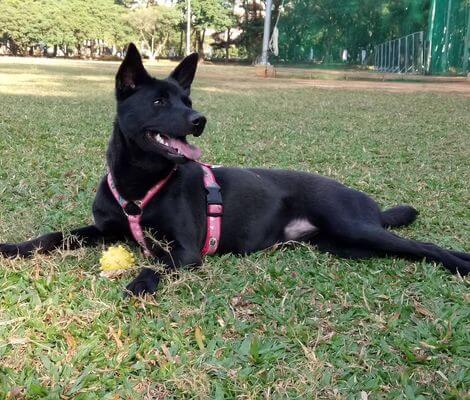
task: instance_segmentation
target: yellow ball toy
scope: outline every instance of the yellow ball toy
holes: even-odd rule
[[[135,261],[134,256],[131,252],[126,249],[121,245],[117,246],[113,246],[109,247],[106,251],[104,251],[100,260],[101,271],[100,275],[106,277],[111,278],[116,277],[122,274],[126,270],[131,269],[135,265]]]

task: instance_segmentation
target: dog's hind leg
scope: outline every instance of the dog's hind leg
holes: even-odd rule
[[[457,251],[449,250],[450,253],[455,256],[462,259],[470,262],[470,253],[461,252]]]
[[[417,260],[423,259],[429,262],[433,262],[440,263],[451,272],[466,275],[470,273],[470,261],[468,260],[469,254],[449,251],[431,243],[426,243],[403,238],[393,233],[374,225],[358,224],[353,230],[341,229],[337,229],[337,236],[347,242],[378,252],[383,255],[392,256],[397,256],[408,259]]]
[[[408,225],[412,223],[416,218],[418,214],[417,210],[410,206],[404,205],[399,205],[386,210],[382,211],[380,215],[383,227],[399,227]]]
[[[57,249],[64,248],[72,250],[84,246],[92,246],[102,240],[107,241],[117,240],[119,238],[114,238],[101,232],[95,225],[88,226],[72,230],[69,235],[59,232],[54,232],[46,234],[35,239],[15,244],[10,243],[0,244],[0,255],[11,258],[16,257],[29,257],[36,252],[43,253],[48,253]]]
[[[308,243],[317,247],[319,251],[332,254],[343,258],[352,259],[363,259],[380,256],[379,252],[356,245],[347,244],[334,239],[334,238],[319,234],[308,241]]]

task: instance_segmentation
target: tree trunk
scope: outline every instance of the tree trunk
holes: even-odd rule
[[[156,50],[155,54],[157,57],[161,57],[161,54],[166,45],[167,41],[168,43],[169,36],[167,35],[163,41],[157,46],[157,50]]]
[[[180,38],[178,52],[178,56],[181,56],[183,53],[183,46],[184,34],[184,30],[180,30]]]
[[[275,25],[275,23],[277,19],[279,13],[280,3],[279,1],[273,1],[273,10],[271,16],[271,21],[270,28],[271,26],[270,36],[271,38]]]
[[[152,60],[156,59],[155,58],[155,38],[156,37],[152,36],[151,41],[151,54],[149,58]]]
[[[10,39],[9,42],[9,44],[7,44],[7,48],[11,51],[12,55],[16,56],[19,54],[20,50],[19,46],[17,44],[14,40]]]
[[[202,31],[197,31],[196,39],[197,41],[197,45],[199,57],[201,61],[204,60],[204,43],[205,33],[205,29],[201,32]]]
[[[229,54],[231,31],[230,27],[227,28],[227,33],[225,47],[225,63],[227,64],[229,60]]]

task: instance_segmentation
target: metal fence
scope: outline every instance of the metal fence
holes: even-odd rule
[[[425,65],[426,43],[425,36],[423,31],[419,31],[400,38],[385,42],[374,47],[374,66],[376,70],[383,72],[388,72],[414,74],[424,74],[426,70]]]
[[[434,75],[464,75],[470,72],[470,4],[470,0],[432,0],[431,5],[427,41],[429,45],[426,61],[427,73]]]

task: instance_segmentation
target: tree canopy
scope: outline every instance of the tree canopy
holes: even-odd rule
[[[60,46],[68,46],[80,48],[84,41],[98,38],[112,44],[123,44],[130,36],[125,34],[130,32],[123,27],[123,9],[112,0],[95,0],[91,2],[84,0],[70,0],[66,1],[56,0],[1,0],[0,5],[0,35],[9,40],[11,44],[13,53],[26,54],[29,47],[37,45]]]
[[[182,22],[182,16],[176,8],[157,5],[152,7],[138,8],[131,11],[125,16],[125,20],[138,36],[140,42],[145,44],[151,58],[161,55],[163,49],[168,44]]]
[[[428,18],[430,0],[346,0],[339,2],[335,0],[292,0],[288,4],[280,19],[280,46],[281,56],[286,59],[294,61],[306,59],[307,55],[311,50],[328,60],[339,59],[340,49],[347,49],[351,54],[356,54],[362,49],[366,49],[377,43],[425,29]]]
[[[5,43],[13,54],[24,55],[31,54],[39,49],[61,49],[64,54],[81,55],[85,49],[92,56],[101,49],[121,50],[128,41],[135,41],[150,58],[183,54],[186,23],[186,0],[175,0],[171,5],[161,5],[161,0],[0,0],[0,44]],[[341,49],[347,49],[353,55],[387,39],[425,29],[428,17],[430,0],[273,0],[272,26],[278,18],[280,56],[277,61],[305,61],[313,51],[317,59],[332,61],[339,59]],[[191,0],[191,31],[192,48],[203,55],[211,41],[214,56],[231,56],[253,60],[260,54],[263,26],[265,0]]]

